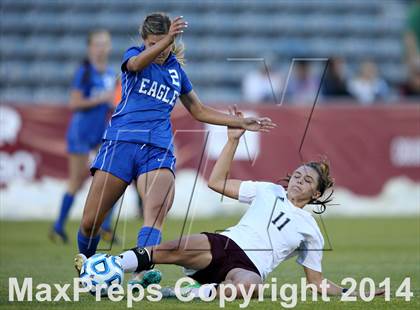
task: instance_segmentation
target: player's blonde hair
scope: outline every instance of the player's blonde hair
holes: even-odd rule
[[[169,17],[166,13],[160,12],[155,12],[157,13],[152,13],[146,16],[143,23],[140,27],[139,31],[142,38],[146,39],[148,35],[158,35],[167,34],[171,25],[171,21]],[[185,51],[185,47],[183,43],[175,43],[174,41],[172,51],[175,55],[178,62],[183,65],[185,64],[185,59],[184,55]]]

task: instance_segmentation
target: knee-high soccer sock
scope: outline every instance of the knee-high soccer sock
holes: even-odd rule
[[[112,225],[113,211],[116,206],[114,204],[114,207],[110,210],[105,218],[103,224],[102,222],[101,228],[106,231],[111,231],[112,229]]]
[[[96,251],[98,243],[99,243],[100,239],[100,235],[91,238],[83,235],[83,234],[80,229],[79,229],[77,237],[78,243],[79,252],[83,254],[88,258],[94,255]]]
[[[68,215],[74,200],[74,196],[68,193],[65,193],[63,197],[63,198],[60,211],[59,216],[54,225],[54,229],[58,232],[63,232],[64,230],[64,225],[68,217]]]
[[[137,246],[141,248],[148,246],[152,246],[157,245],[161,243],[161,231],[153,227],[145,226],[140,229],[140,230],[138,234],[137,242]]]
[[[120,255],[122,268],[126,272],[140,272],[144,270],[149,270],[153,265],[151,256],[147,249],[141,248],[134,248],[125,252]]]

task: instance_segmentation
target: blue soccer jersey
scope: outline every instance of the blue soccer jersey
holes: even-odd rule
[[[78,153],[85,154],[100,144],[107,124],[107,116],[111,106],[112,102],[105,102],[91,108],[76,110],[73,114],[67,133],[68,149],[69,153]],[[99,72],[92,64],[83,64],[77,69],[72,85],[72,89],[81,91],[84,97],[88,98],[96,96],[100,92],[111,90],[115,88],[115,73],[111,68],[107,68],[105,72]]]
[[[172,129],[170,121],[170,114],[179,96],[188,93],[192,90],[192,86],[186,74],[172,52],[163,65],[152,63],[139,72],[129,72],[126,68],[126,63],[130,58],[139,54],[146,48],[143,46],[129,48],[124,54],[121,67],[122,73],[122,99],[117,108],[104,135],[104,139],[148,144],[173,151],[172,136]]]

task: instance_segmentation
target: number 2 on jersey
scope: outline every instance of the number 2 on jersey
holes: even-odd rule
[[[175,69],[169,69],[168,71],[172,79],[172,84],[179,87],[180,85],[178,73]]]
[[[284,212],[280,212],[280,213],[272,222],[275,226],[276,224],[285,213]],[[277,226],[277,228],[280,232],[284,227],[290,220],[289,218],[285,218],[287,219],[279,226]]]

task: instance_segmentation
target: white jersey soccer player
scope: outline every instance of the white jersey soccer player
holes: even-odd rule
[[[238,200],[251,205],[238,224],[221,233],[234,241],[247,255],[257,268],[263,279],[283,261],[297,255],[297,262],[302,265],[321,273],[321,264],[324,241],[318,226],[311,213],[296,207],[287,199],[287,193],[281,185],[265,182],[244,181],[240,184]]]

